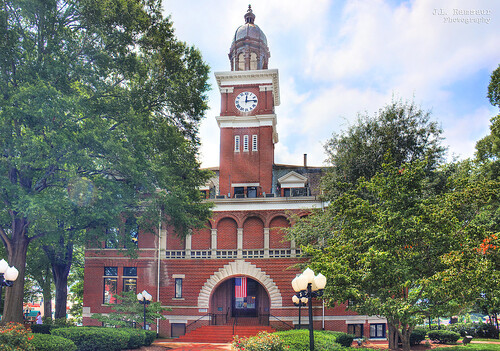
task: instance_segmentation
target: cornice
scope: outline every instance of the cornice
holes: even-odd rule
[[[273,88],[274,106],[280,106],[279,81],[279,76],[278,69],[268,69],[266,70],[231,71],[219,72],[214,73],[220,92],[223,93],[227,85],[237,85],[236,84],[246,85],[264,83],[271,83]]]

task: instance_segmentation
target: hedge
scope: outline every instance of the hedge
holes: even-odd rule
[[[437,341],[440,343],[447,344],[452,343],[456,343],[459,338],[460,338],[460,334],[458,333],[446,330],[433,330],[428,332],[428,336],[430,340]]]
[[[354,335],[339,332],[329,331],[314,331],[315,350],[335,350],[343,346],[347,347],[351,345],[354,339]],[[282,331],[274,333],[282,339],[284,344],[290,347],[290,351],[309,351],[309,331],[305,329],[297,330]]]
[[[51,334],[51,330],[53,327],[52,325],[48,324],[33,324],[31,327],[31,331],[36,334]]]
[[[76,351],[77,348],[74,342],[68,339],[58,336],[54,335],[50,335],[38,333],[39,334],[33,334],[32,338],[29,342],[35,347],[36,351],[58,351],[62,350],[67,351]]]
[[[153,343],[157,336],[157,332],[152,330],[146,330],[145,333],[145,339],[144,346],[149,346]]]
[[[122,331],[127,333],[130,337],[126,347],[129,349],[134,349],[139,348],[144,345],[145,345],[146,334],[145,330],[141,329],[127,328],[118,328],[119,331]]]
[[[119,329],[112,328],[88,327],[71,327],[69,328],[59,328],[52,331],[52,334],[72,340],[77,347],[77,351],[120,351],[127,348],[130,336],[126,331],[122,331]]]
[[[419,328],[415,328],[411,334],[410,337],[410,345],[413,346],[417,345],[425,339],[427,332],[427,330],[425,329]]]

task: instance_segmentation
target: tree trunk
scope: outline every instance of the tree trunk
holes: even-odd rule
[[[11,322],[23,323],[23,308],[24,282],[27,250],[30,240],[25,234],[27,227],[27,218],[15,218],[12,223],[12,235],[8,241],[3,240],[7,250],[8,258],[8,262],[10,266],[14,266],[19,272],[18,278],[17,278],[12,287],[5,287],[6,291],[4,305],[4,309],[1,323],[4,324]]]
[[[44,250],[47,254],[51,263],[53,277],[56,290],[55,297],[55,312],[54,319],[66,318],[67,306],[68,278],[73,256],[73,245],[71,242],[65,245],[64,244],[64,239],[62,235],[59,241],[59,245],[55,244],[52,246],[44,246]]]
[[[397,328],[392,323],[388,321],[388,336],[387,334],[388,342],[388,346],[390,350],[398,350],[398,346],[399,336]]]
[[[43,300],[44,310],[44,317],[48,318],[52,318],[52,297],[51,280],[46,277],[44,285],[42,287]]]
[[[406,326],[402,328],[401,336],[402,348],[403,351],[410,351],[410,336],[413,330],[413,327]]]

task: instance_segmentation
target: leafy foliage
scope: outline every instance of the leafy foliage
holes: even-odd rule
[[[114,297],[118,299],[118,304],[105,304],[112,308],[112,312],[105,315],[97,314],[93,314],[92,317],[108,325],[120,327],[128,327],[132,326],[134,322],[143,326],[144,314],[144,305],[139,303],[134,292],[128,291],[129,292],[124,292],[120,295],[114,295]],[[165,319],[162,313],[166,309],[162,307],[161,302],[152,302],[146,305],[146,322],[149,324],[153,323],[157,319]]]
[[[469,267],[458,267],[452,259],[456,253],[468,252],[471,258],[481,259],[480,242],[491,234],[486,227],[480,225],[482,209],[495,204],[498,198],[500,188],[497,182],[486,181],[470,183],[463,179],[451,181],[438,193],[429,185],[428,166],[426,161],[417,161],[397,167],[395,162],[383,165],[382,170],[369,180],[359,180],[354,187],[338,197],[323,211],[318,211],[297,223],[290,232],[310,258],[309,267],[327,277],[325,297],[331,306],[337,301],[350,301],[349,307],[361,314],[386,316],[390,326],[397,328],[403,343],[409,346],[409,337],[413,329],[425,316],[444,314],[459,310],[468,299],[471,291],[450,277],[464,274],[466,279],[476,272]]]
[[[34,346],[36,351],[57,351],[61,350],[68,351],[76,351],[77,348],[73,341],[59,336],[54,335],[40,334],[34,334],[32,340],[31,338],[30,343]]]
[[[446,330],[432,330],[428,332],[428,336],[430,340],[434,341],[438,341],[438,342],[443,344],[456,343],[460,337],[460,334],[458,333]]]
[[[337,350],[346,347],[350,347],[354,339],[353,335],[340,332],[326,331],[316,331],[314,333],[315,350]],[[309,334],[308,330],[302,329],[300,330],[290,330],[273,333],[280,337],[284,345],[288,346],[290,350],[297,351],[309,351]]]
[[[328,155],[329,171],[322,181],[326,198],[330,200],[361,178],[369,179],[382,170],[382,165],[388,160],[394,162],[396,167],[418,160],[427,159],[427,166],[429,170],[436,168],[442,160],[445,149],[440,143],[442,132],[437,123],[430,120],[430,113],[424,111],[412,102],[394,101],[381,109],[375,116],[359,115],[356,124],[339,134],[334,134],[325,147]]]
[[[197,187],[205,182],[209,173],[199,170],[197,133],[199,124],[207,108],[208,66],[203,62],[199,51],[176,39],[170,19],[163,17],[160,0],[114,0],[34,1],[2,0],[0,6],[0,140],[2,155],[0,162],[0,236],[6,248],[10,263],[20,270],[19,282],[8,291],[4,320],[22,320],[22,296],[27,247],[31,241],[43,237],[56,244],[63,242],[62,250],[54,252],[54,256],[70,255],[67,249],[89,237],[102,240],[107,226],[119,227],[124,217],[137,218],[143,229],[158,221],[161,215],[171,219],[180,235],[187,233],[188,229],[203,224],[209,214],[209,205],[201,203]],[[61,267],[62,287],[71,259],[54,267]]]
[[[73,341],[79,351],[120,351],[126,348],[130,337],[128,333],[119,329],[111,328],[81,327],[73,327],[69,328],[59,328],[52,331],[52,335],[56,335]]]
[[[275,334],[270,334],[266,332],[259,332],[257,336],[245,338],[240,338],[237,336],[234,337],[234,341],[232,343],[233,348],[238,351],[281,351],[285,350],[282,339]]]
[[[32,338],[23,325],[15,323],[9,323],[3,326],[0,326],[0,349],[7,351],[35,351],[35,347],[29,342]]]

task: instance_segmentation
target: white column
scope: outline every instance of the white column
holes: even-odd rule
[[[217,253],[217,229],[215,228],[216,229],[211,229],[211,244],[212,258],[215,258]]]
[[[243,258],[243,228],[238,228],[237,231],[237,258]]]
[[[270,228],[264,228],[264,258],[269,258],[270,240]]]
[[[291,242],[291,257],[296,257],[296,244],[295,239],[292,239]]]
[[[187,236],[186,235],[185,244],[185,257],[187,258],[191,258],[192,239],[192,233],[191,230]]]

